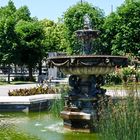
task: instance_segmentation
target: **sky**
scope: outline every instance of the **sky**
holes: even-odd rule
[[[72,6],[81,0],[12,0],[17,8],[18,8],[25,5],[28,6],[29,10],[30,10],[31,14],[32,17],[36,17],[40,20],[46,18],[52,20],[57,21],[58,18],[62,17],[63,13],[71,6]],[[123,2],[124,4],[124,0],[85,0],[90,3],[94,6],[96,6],[103,10],[105,13],[105,15],[107,15],[111,12],[111,8],[113,4],[113,11],[117,10],[116,9],[116,7],[120,6]],[[0,0],[0,7],[3,6],[7,5],[7,4],[9,0]]]

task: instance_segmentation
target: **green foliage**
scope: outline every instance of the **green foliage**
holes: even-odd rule
[[[16,33],[14,32],[14,28],[16,23],[15,23],[13,15],[9,16],[8,14],[12,14],[12,10],[9,9],[9,12],[8,9],[10,7],[4,7],[6,8],[2,8],[1,11],[2,11],[0,19],[0,47],[1,59],[1,63],[8,64],[12,62],[13,60],[14,50],[15,52]]]
[[[134,66],[129,66],[127,67],[121,68],[117,68],[115,72],[111,74],[107,75],[106,74],[105,80],[106,78],[106,84],[110,84],[108,85],[115,84],[121,84],[123,82],[127,84],[128,83],[135,82],[133,81],[137,82],[140,80],[138,80],[140,77],[140,70],[138,67],[136,70]]]
[[[140,1],[137,2],[133,1],[134,2],[129,2],[120,6],[115,13],[113,13],[109,16],[106,19],[103,27],[105,31],[103,38],[104,42],[103,40],[104,47],[108,48],[112,54],[123,55],[127,53],[132,53],[130,54],[136,56],[138,55],[138,51],[140,47],[140,42],[139,38],[140,30]]]
[[[61,99],[54,99],[51,106],[50,111],[51,114],[56,117],[60,117],[60,113],[64,108],[64,96],[68,94],[69,87],[66,85],[67,86],[59,87],[60,91],[59,91],[61,94]]]
[[[6,82],[6,78],[4,77],[0,77],[0,82],[4,82],[2,83]]]
[[[26,132],[21,132],[20,130],[20,132],[13,128],[15,127],[11,126],[12,127],[8,128],[10,126],[1,126],[0,131],[0,139],[3,140],[20,140],[18,139],[23,140],[39,140],[37,137],[31,136],[27,134],[24,133]]]
[[[75,31],[81,29],[83,29],[84,24],[84,20],[83,18],[85,14],[87,14],[89,15],[91,19],[92,27],[95,29],[99,29],[99,30],[101,29],[101,25],[103,24],[104,19],[102,11],[99,8],[95,7],[94,7],[90,4],[86,2],[82,2],[84,3],[82,5],[79,1],[77,4],[69,8],[68,9],[64,14],[64,23],[66,26],[68,30],[67,33],[68,38],[70,41],[70,48],[69,50],[73,53],[80,53],[81,44],[78,41],[75,35]],[[100,44],[100,38],[98,41],[98,44]],[[93,50],[95,51],[97,49]],[[97,46],[96,44],[95,48],[96,46]],[[98,47],[100,47],[99,45]]]
[[[129,67],[125,67],[117,70],[116,75],[120,77],[124,83],[133,82],[135,77],[138,72],[134,67],[135,66],[127,66]]]
[[[31,21],[32,20],[30,16],[30,12],[27,6],[23,6],[19,8],[14,14],[15,18],[17,22],[21,20],[27,21]]]
[[[44,37],[44,33],[42,28],[43,28],[35,18],[33,20],[30,16],[30,12],[27,6],[24,6],[18,9],[16,9],[13,2],[9,1],[7,6],[3,7],[0,8],[0,62],[4,65],[8,65],[12,64],[12,63],[21,65],[26,64],[29,69],[29,75],[31,80],[32,78],[32,68],[36,66],[36,64],[42,60],[44,56],[45,52],[44,46],[42,44],[42,40]]]
[[[46,48],[46,52],[57,52],[55,51],[60,52],[60,51],[62,52],[66,52],[68,50],[69,44],[69,40],[68,40],[66,35],[67,31],[66,27],[65,26],[62,22],[55,23],[52,21],[45,19],[41,21],[40,22],[42,23],[45,34],[45,38],[44,38],[43,42]]]
[[[9,125],[7,121],[7,123],[1,123],[0,126],[0,139],[3,140],[20,140],[18,139],[23,140],[30,140],[28,139],[33,140],[39,140],[38,137],[35,137],[26,133],[23,131],[16,128],[14,123],[11,121]],[[4,118],[0,118],[1,120]]]
[[[121,84],[122,82],[122,78],[121,80],[120,76],[115,73],[111,74],[105,76],[106,84],[109,85],[113,85],[111,84],[115,85],[113,84],[117,85],[115,84]]]
[[[29,69],[29,75],[32,80],[32,68],[36,66],[36,64],[40,62],[43,58],[45,54],[45,48],[42,42],[43,37],[44,39],[44,34],[42,25],[37,21],[21,21],[19,22],[18,22],[15,28],[15,30],[18,36],[19,40],[19,44],[16,49],[17,55],[16,55],[18,62],[16,62],[20,65],[24,65],[25,63]]]
[[[55,117],[60,117],[60,112],[63,110],[64,106],[64,100],[62,99],[54,99],[52,102],[51,108],[50,109],[50,113]]]
[[[16,63],[16,49],[18,41],[18,39],[17,35],[15,31],[15,27],[17,23],[19,20],[30,19],[30,15],[26,13],[29,13],[29,11],[27,7],[19,8],[21,9],[16,9],[13,2],[10,0],[7,6],[3,7],[0,8],[0,51],[1,63],[6,64]]]

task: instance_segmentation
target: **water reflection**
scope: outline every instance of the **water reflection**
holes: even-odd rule
[[[2,140],[6,140],[8,136],[8,139],[11,140],[27,140],[25,139],[32,140],[75,140],[79,139],[82,140],[97,140],[97,139],[95,134],[89,134],[73,132],[67,130],[63,128],[63,124],[62,120],[58,118],[54,118],[51,114],[47,114],[46,112],[40,112],[39,116],[38,118],[38,113],[30,113],[27,115],[23,113],[6,113],[0,114],[0,139]],[[9,134],[7,136],[7,130]]]

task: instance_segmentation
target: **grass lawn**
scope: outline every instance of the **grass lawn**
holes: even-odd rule
[[[0,80],[0,85],[7,85],[9,83],[5,82],[1,82]]]
[[[36,82],[24,81],[11,81],[13,82],[9,82],[11,83],[9,84],[6,82],[0,82],[0,85],[15,85],[26,84],[34,84]]]
[[[128,88],[128,89],[134,87],[135,85],[135,88],[140,89],[140,81],[139,83],[135,84],[137,83],[129,83],[126,85],[123,84],[119,85],[104,85],[103,88],[113,90],[122,90]]]

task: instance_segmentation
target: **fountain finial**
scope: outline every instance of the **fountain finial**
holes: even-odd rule
[[[91,22],[90,17],[87,13],[83,16],[84,24],[84,28],[83,30],[79,30],[75,31],[78,38],[83,41],[82,49],[82,53],[85,55],[86,53],[87,55],[92,54],[93,50],[92,52],[93,48],[92,43],[92,39],[95,39],[98,35],[98,30],[92,30],[91,26]]]
[[[84,20],[84,28],[89,29],[91,28],[91,22],[90,18],[88,14],[85,14],[83,18]]]

